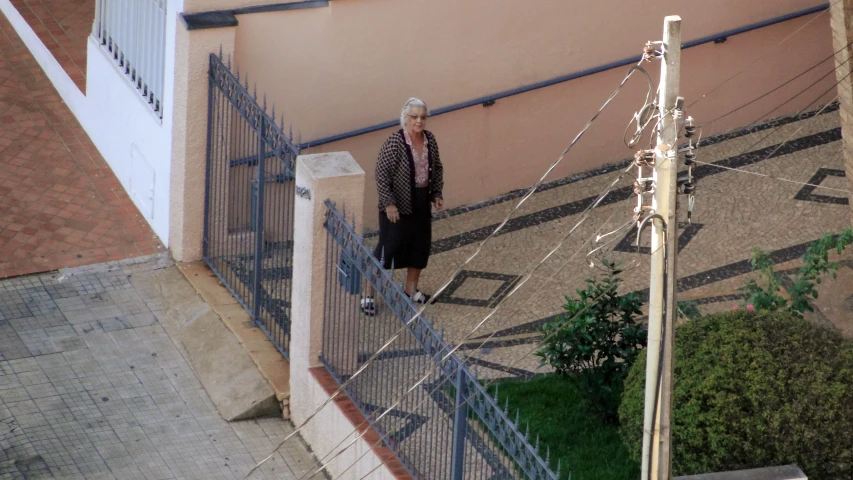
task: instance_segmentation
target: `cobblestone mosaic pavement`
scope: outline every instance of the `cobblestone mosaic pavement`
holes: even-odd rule
[[[0,173],[0,250],[0,278],[110,261],[157,253],[163,247],[118,180],[4,16],[0,15],[0,115],[0,154],[4,167]]]
[[[153,277],[173,267],[164,255],[65,270],[57,273],[0,281],[0,423],[0,479],[240,479],[293,429],[290,423],[275,418],[229,423],[222,420],[185,358],[161,322],[168,304]],[[311,467],[311,455],[299,440],[291,441],[254,478],[297,479]]]
[[[847,201],[837,105],[704,139],[698,160],[778,179],[701,164],[696,170],[699,179],[693,223],[686,224],[685,199],[681,197],[678,272],[679,300],[696,300],[704,313],[729,309],[740,300],[738,289],[751,271],[748,261],[753,246],[772,252],[779,269],[794,269],[807,244],[825,234],[850,228],[851,212]],[[631,190],[632,176],[626,175],[574,234],[567,237],[562,247],[538,267],[529,281],[507,298],[507,294],[583,216],[583,211],[617,178],[628,164],[620,164],[554,181],[538,191],[514,215],[501,233],[489,241],[481,253],[428,309],[431,316],[455,343],[463,343],[462,349],[479,368],[481,376],[527,376],[543,372],[532,352],[541,338],[538,325],[560,313],[565,296],[582,287],[585,279],[599,275],[599,270],[590,266],[603,257],[623,262],[626,291],[648,292],[648,248],[638,254],[629,222],[636,199]],[[482,207],[442,213],[433,223],[433,254],[422,278],[422,290],[433,293],[471,255],[517,203],[520,195],[515,193],[484,203]],[[830,300],[823,295],[813,318],[853,335],[853,287],[839,279],[823,287]],[[471,331],[498,303],[501,308],[472,335]],[[623,228],[596,245],[595,236]],[[851,263],[844,263],[840,277],[848,278]],[[814,184],[821,188],[783,181],[778,178]],[[589,251],[606,244],[603,249],[588,257]]]

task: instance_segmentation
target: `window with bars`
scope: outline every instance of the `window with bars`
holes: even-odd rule
[[[149,104],[157,115],[162,118],[162,100],[164,83],[166,13],[166,0],[96,0],[96,13],[93,31],[95,37]]]

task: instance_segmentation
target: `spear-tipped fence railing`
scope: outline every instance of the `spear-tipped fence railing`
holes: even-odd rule
[[[164,91],[166,57],[167,17],[167,0],[95,0],[95,19],[93,25],[93,35],[101,47],[106,51],[159,117],[163,116],[162,102]]]
[[[207,162],[205,200],[203,256],[206,262],[286,357],[289,347],[292,268],[293,208],[295,195],[294,174],[299,147],[285,131],[282,118],[276,123],[275,106],[268,115],[266,100],[259,103],[255,92],[250,93],[248,79],[232,72],[230,62],[223,59],[221,54],[210,54]]]
[[[448,355],[452,348],[422,314],[409,324],[398,338],[363,371],[346,385],[345,392],[413,477],[421,479],[506,479],[557,480],[560,474],[552,471],[548,463],[510,416],[486,390],[473,372],[456,355]],[[328,201],[325,228],[328,232],[323,336],[321,361],[330,372],[342,385],[394,334],[417,313],[416,307],[356,232],[354,223],[347,223],[345,214]],[[391,411],[386,410],[402,396],[403,388],[418,381],[428,371],[432,372],[423,384],[408,395]],[[362,310],[363,300],[369,297],[374,301],[374,315],[368,315]]]

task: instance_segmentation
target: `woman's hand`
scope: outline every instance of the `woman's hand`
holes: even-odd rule
[[[441,210],[443,207],[443,199],[440,197],[433,199],[433,205],[436,210]]]
[[[386,215],[391,223],[396,223],[399,219],[399,212],[396,205],[388,205],[385,209]]]

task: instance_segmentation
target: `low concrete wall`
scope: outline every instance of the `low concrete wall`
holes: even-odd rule
[[[367,476],[372,480],[377,479],[388,480],[400,478],[388,468],[388,464],[379,466],[386,459],[381,459],[373,448],[368,435],[356,439],[361,433],[340,406],[341,402],[335,401],[320,410],[301,432],[302,437],[311,447],[316,457],[325,463],[345,447],[355,440],[354,444],[333,460],[327,469],[332,478],[343,480],[359,480]],[[306,370],[292,375],[292,379],[298,379],[298,384],[292,382],[291,387],[294,392],[298,392],[299,399],[291,402],[292,419],[297,426],[304,422],[312,412],[330,398],[328,391],[311,371]],[[341,401],[347,397],[341,393]]]

